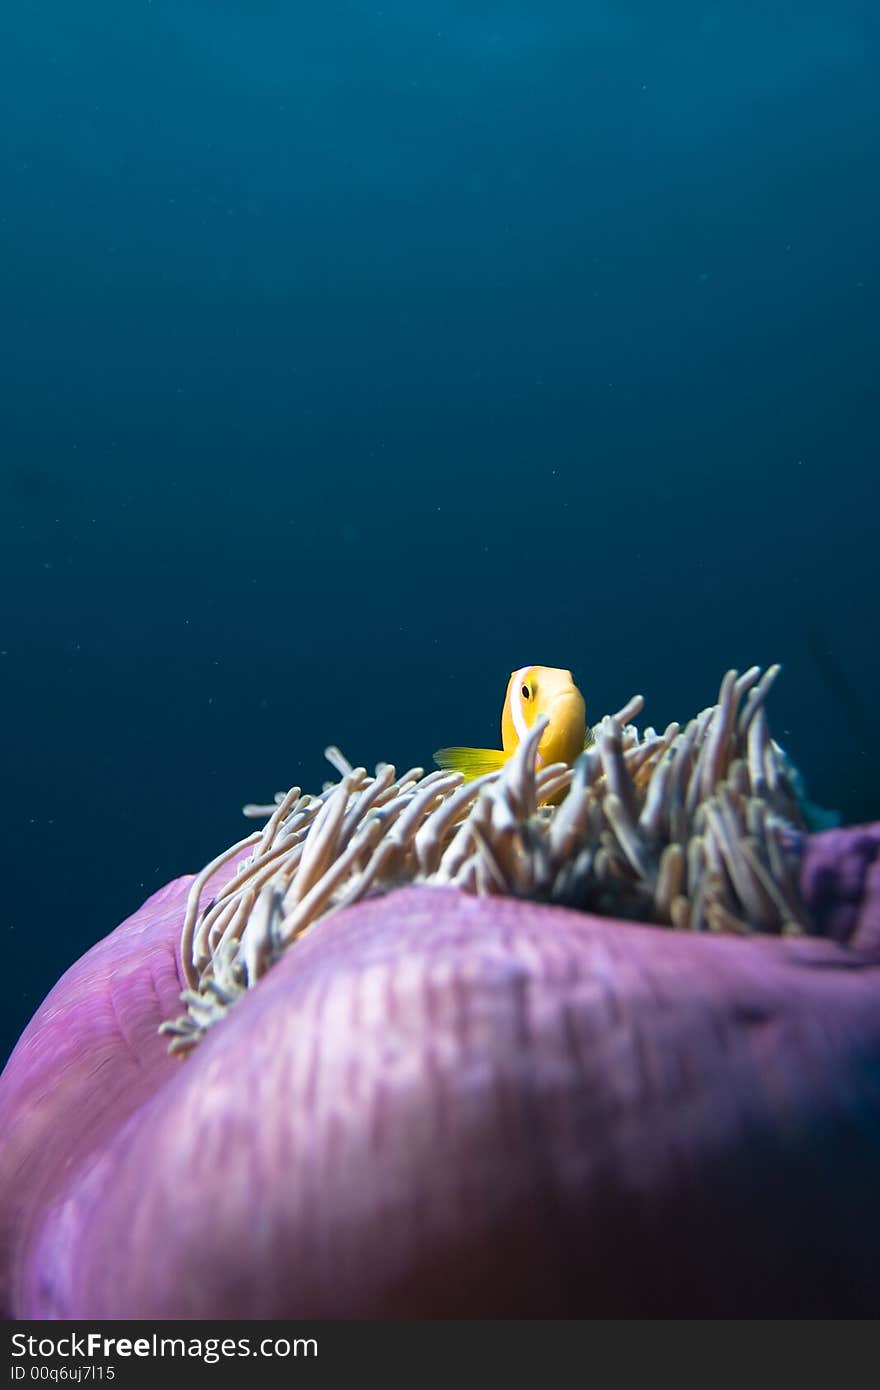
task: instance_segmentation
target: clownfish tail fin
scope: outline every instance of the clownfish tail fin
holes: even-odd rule
[[[442,769],[457,771],[463,774],[467,782],[487,773],[499,770],[509,758],[509,754],[499,750],[483,749],[463,747],[450,747],[437,750],[433,755],[433,761]]]

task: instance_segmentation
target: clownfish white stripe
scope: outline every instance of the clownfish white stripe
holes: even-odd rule
[[[509,690],[510,711],[519,741],[524,742],[528,735],[529,729],[525,719],[521,695],[521,689],[528,673],[531,668],[527,666],[519,669],[510,683]]]

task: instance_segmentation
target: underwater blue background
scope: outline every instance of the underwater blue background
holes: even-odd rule
[[[572,667],[593,720],[642,690],[648,723],[687,718],[712,701],[725,668],[781,660],[770,726],[804,772],[811,796],[852,822],[877,816],[878,405],[880,28],[874,4],[661,0],[388,0],[310,5],[274,0],[38,0],[0,9],[0,485],[2,489],[0,677],[5,879],[0,927],[7,966],[0,1058],[63,968],[169,878],[194,870],[250,828],[238,808],[294,784],[320,789],[329,741],[360,763],[425,764],[443,743],[493,744],[509,671],[530,662]]]

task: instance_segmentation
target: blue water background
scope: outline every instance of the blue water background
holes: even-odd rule
[[[771,728],[804,771],[811,796],[855,822],[877,816],[878,400],[880,45],[875,4],[517,0],[297,4],[278,0],[40,0],[0,9],[0,486],[0,713],[5,865],[0,925],[6,970],[1,1057],[62,969],[170,877],[192,871],[249,828],[238,808],[296,783],[319,789],[329,741],[360,763],[426,764],[441,743],[493,744],[508,672],[528,662],[572,667],[595,718],[642,690],[650,723],[686,718],[713,700],[724,669],[780,660],[785,668],[770,705]]]

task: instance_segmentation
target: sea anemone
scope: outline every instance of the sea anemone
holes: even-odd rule
[[[682,728],[674,722],[661,734],[632,724],[645,703],[639,695],[594,727],[595,740],[574,763],[537,768],[537,749],[546,721],[539,719],[505,768],[465,783],[460,773],[411,769],[398,778],[394,766],[352,767],[334,747],[325,754],[342,777],[319,795],[303,795],[299,786],[277,796],[274,806],[245,806],[245,815],[269,817],[264,829],[238,842],[208,864],[192,885],[182,934],[181,957],[187,981],[185,1015],[163,1025],[176,1051],[185,1051],[318,920],[361,899],[409,884],[451,885],[470,893],[514,897],[698,932],[805,934],[813,929],[797,883],[805,826],[791,763],[769,734],[764,704],[780,667],[725,673],[716,702]],[[237,856],[237,872],[199,914],[205,882]]]
[[[536,769],[531,745],[496,779],[472,786],[379,768],[373,778],[335,758],[341,780],[312,799],[293,792],[266,808],[267,825],[197,876],[171,882],[70,968],[35,1012],[0,1079],[0,1314],[23,1319],[600,1316],[869,1316],[878,1305],[880,996],[880,825],[805,834],[790,766],[763,723],[771,672],[726,677],[718,704],[683,730],[634,732],[638,701],[598,727],[596,746],[574,769]],[[159,1033],[186,985],[191,1011],[171,1035],[189,1054],[183,1066]],[[543,804],[555,785],[569,794],[555,807]]]

